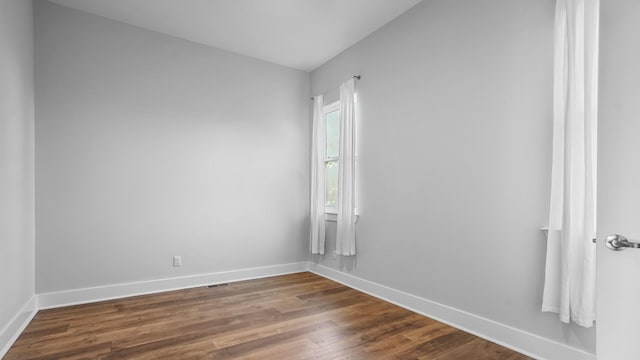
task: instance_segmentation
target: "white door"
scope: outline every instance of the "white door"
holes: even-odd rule
[[[598,218],[596,351],[598,360],[631,360],[640,359],[640,249],[629,248],[622,251],[611,251],[605,245],[605,238],[611,234],[621,234],[633,242],[640,242],[640,0],[601,0],[600,41],[600,55],[598,179]]]

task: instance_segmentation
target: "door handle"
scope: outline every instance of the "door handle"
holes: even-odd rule
[[[628,241],[626,237],[617,234],[613,234],[606,237],[606,246],[610,249],[615,251],[619,251],[624,250],[627,248],[640,248],[640,243],[632,242]]]

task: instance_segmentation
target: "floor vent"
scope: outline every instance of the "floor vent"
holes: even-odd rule
[[[227,286],[230,284],[226,283],[222,283],[224,284],[216,284],[206,286],[209,288],[221,287],[223,286]]]

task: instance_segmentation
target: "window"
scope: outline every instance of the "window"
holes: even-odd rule
[[[325,125],[325,152],[324,156],[325,166],[325,208],[327,213],[337,213],[338,189],[339,159],[340,127],[340,106],[338,101],[328,105],[323,108],[323,113]]]
[[[326,105],[323,94],[313,98],[313,127],[311,166],[310,230],[312,254],[324,254],[325,236],[325,221],[336,221],[336,254],[347,256],[355,255],[355,230],[358,217],[357,204],[357,169],[358,165],[357,146],[357,121],[355,81],[360,76],[355,76],[339,86],[339,101]]]

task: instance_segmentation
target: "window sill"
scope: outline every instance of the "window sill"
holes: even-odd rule
[[[325,215],[325,221],[337,222],[337,213],[330,212],[326,212]]]
[[[337,222],[337,213],[335,212],[325,212],[325,221],[336,222]],[[356,223],[360,216],[359,213],[357,213],[355,214],[356,218]]]
[[[549,228],[546,226],[542,227],[540,227],[539,230],[543,232],[545,235],[545,239],[548,239]]]

